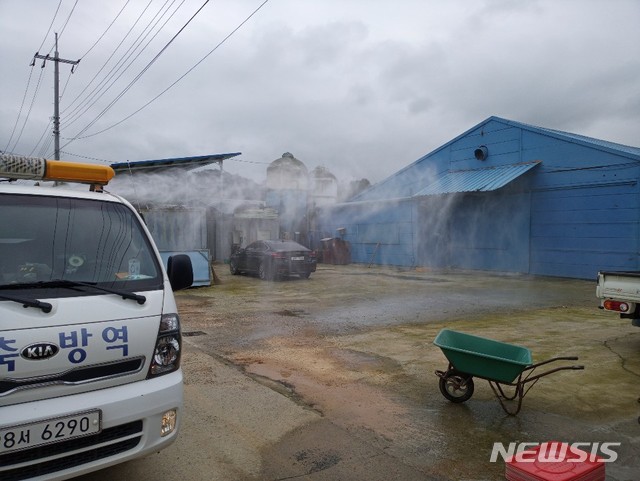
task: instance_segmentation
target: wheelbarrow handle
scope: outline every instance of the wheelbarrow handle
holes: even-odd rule
[[[549,359],[546,360],[538,363],[532,364],[526,367],[525,370],[531,370],[546,364],[551,363],[557,361],[574,361],[580,359],[576,356],[560,356],[562,357],[557,357]]]
[[[546,376],[550,374],[565,370],[583,370],[585,366],[579,365],[572,366],[563,366],[548,370],[539,374],[533,375],[533,371],[531,371],[525,376],[521,376],[516,384],[523,384],[528,383],[535,382],[542,377]]]

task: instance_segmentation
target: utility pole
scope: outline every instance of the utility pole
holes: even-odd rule
[[[70,64],[72,65],[71,73],[73,73],[75,65],[77,65],[80,60],[74,61],[60,58],[58,50],[58,34],[55,32],[55,51],[53,59],[47,54],[46,56],[40,55],[37,51],[30,66],[35,65],[35,59],[42,59],[43,63],[41,68],[44,68],[47,60],[54,61],[54,110],[53,123],[54,145],[54,160],[60,160],[60,127],[59,104],[59,62]]]

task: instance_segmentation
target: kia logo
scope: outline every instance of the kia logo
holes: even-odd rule
[[[21,357],[27,360],[43,360],[51,358],[55,356],[59,352],[59,348],[56,344],[45,342],[40,342],[29,345],[23,348],[20,353]]]

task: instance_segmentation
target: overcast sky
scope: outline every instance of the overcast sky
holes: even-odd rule
[[[69,64],[60,63],[61,159],[117,162],[238,152],[243,155],[224,163],[224,170],[263,182],[267,164],[290,151],[310,169],[323,165],[344,181],[365,178],[376,183],[491,116],[495,116],[640,147],[640,0],[269,0],[260,8],[265,0],[212,0],[180,31],[206,0],[0,0],[0,92],[0,151],[53,158],[52,134],[54,62],[38,60],[30,67],[35,52],[53,55],[54,31],[59,33],[59,57],[80,62],[72,72]]]

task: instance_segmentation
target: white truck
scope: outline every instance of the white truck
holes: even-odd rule
[[[619,313],[621,318],[630,319],[633,326],[640,327],[640,272],[636,271],[599,271],[597,278],[596,295],[600,301],[600,308],[605,310]]]
[[[103,188],[115,174],[111,167],[0,154],[0,479],[4,481],[28,479],[66,479],[161,450],[176,440],[183,409],[183,385],[180,323],[172,291],[193,284],[193,270],[188,255],[177,255],[169,259],[167,270],[141,217],[127,201]],[[81,191],[76,183],[88,184]]]

